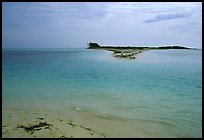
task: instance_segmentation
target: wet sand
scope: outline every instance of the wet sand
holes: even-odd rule
[[[95,138],[100,137],[98,138],[113,137],[130,137],[134,135],[134,133],[131,134],[127,133],[123,126],[126,121],[122,118],[109,115],[93,115],[92,113],[92,117],[84,115],[87,113],[76,111],[78,116],[72,116],[73,114],[68,116],[47,112],[38,112],[18,110],[6,110],[2,112],[2,137],[5,138],[13,137],[26,138],[34,137],[35,138],[79,138],[83,137],[86,138]],[[118,128],[120,129],[113,129]]]
[[[55,112],[48,112],[40,110],[38,111],[32,110],[2,110],[2,137],[5,138],[65,138],[105,138],[109,137],[116,138],[125,137],[123,138],[132,137],[172,137],[171,135],[163,133],[160,134],[155,132],[155,130],[161,132],[164,128],[157,126],[157,129],[155,129],[148,123],[149,129],[145,130],[142,124],[143,122],[135,122],[134,120],[130,120],[116,116],[108,114],[102,114],[94,112],[80,111],[78,107],[74,109],[69,111],[65,113]],[[150,131],[147,130],[150,129]]]
[[[58,117],[60,116],[49,113],[36,112],[24,111],[17,111],[11,110],[9,111],[3,111],[2,126],[2,136],[3,138],[12,137],[22,137],[20,138],[28,137],[32,137],[41,138],[39,137],[48,138],[58,138],[87,137],[107,137],[101,132],[97,131],[82,123],[76,122],[78,121],[73,121],[68,118],[66,119],[62,117]]]

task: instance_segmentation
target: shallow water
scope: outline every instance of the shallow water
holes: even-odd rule
[[[141,130],[147,133],[155,133],[157,136],[165,134],[176,137],[202,137],[202,50],[173,50],[147,51],[140,54],[133,60],[117,59],[112,57],[110,52],[96,50],[78,49],[5,49],[2,53],[2,92],[3,109],[41,109],[61,112],[65,112],[69,109],[73,109],[90,112],[95,112],[101,114],[106,114],[107,116],[99,116],[99,118],[134,121],[138,122]]]

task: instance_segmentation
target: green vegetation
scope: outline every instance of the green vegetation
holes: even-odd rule
[[[191,49],[189,48],[188,48],[180,46],[165,46],[163,47],[158,47],[158,49]]]
[[[96,49],[101,47],[98,43],[94,43],[90,42],[89,44],[88,42],[88,47],[89,45],[88,49]]]
[[[191,49],[186,47],[180,46],[168,46],[154,47],[143,47],[139,46],[141,47],[131,46],[125,46],[127,47],[123,46],[116,46],[118,47],[114,46],[101,46],[97,43],[93,43],[92,42],[88,43],[88,48],[86,49],[131,49],[144,50],[149,49],[147,50],[152,49]]]

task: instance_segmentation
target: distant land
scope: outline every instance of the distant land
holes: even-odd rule
[[[132,46],[101,46],[97,43],[93,42],[89,42],[91,43],[88,43],[88,48],[86,49],[97,49],[111,51],[113,52],[113,56],[117,58],[136,59],[135,58],[135,56],[138,54],[144,52],[142,51],[154,50],[158,50],[175,49],[197,49],[195,48],[189,48],[181,46],[176,45],[168,46],[152,47],[146,47],[144,46],[145,47],[138,46],[140,47]]]

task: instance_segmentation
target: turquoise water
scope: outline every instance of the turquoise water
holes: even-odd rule
[[[36,108],[51,110],[65,111],[70,108],[78,108],[86,110],[92,110],[96,112],[113,115],[136,121],[142,122],[146,125],[151,124],[166,125],[166,131],[172,134],[176,137],[202,137],[202,50],[173,50],[147,51],[138,55],[135,60],[126,60],[113,58],[110,52],[96,50],[78,49],[4,49],[2,53],[2,96],[3,108],[22,109]]]

